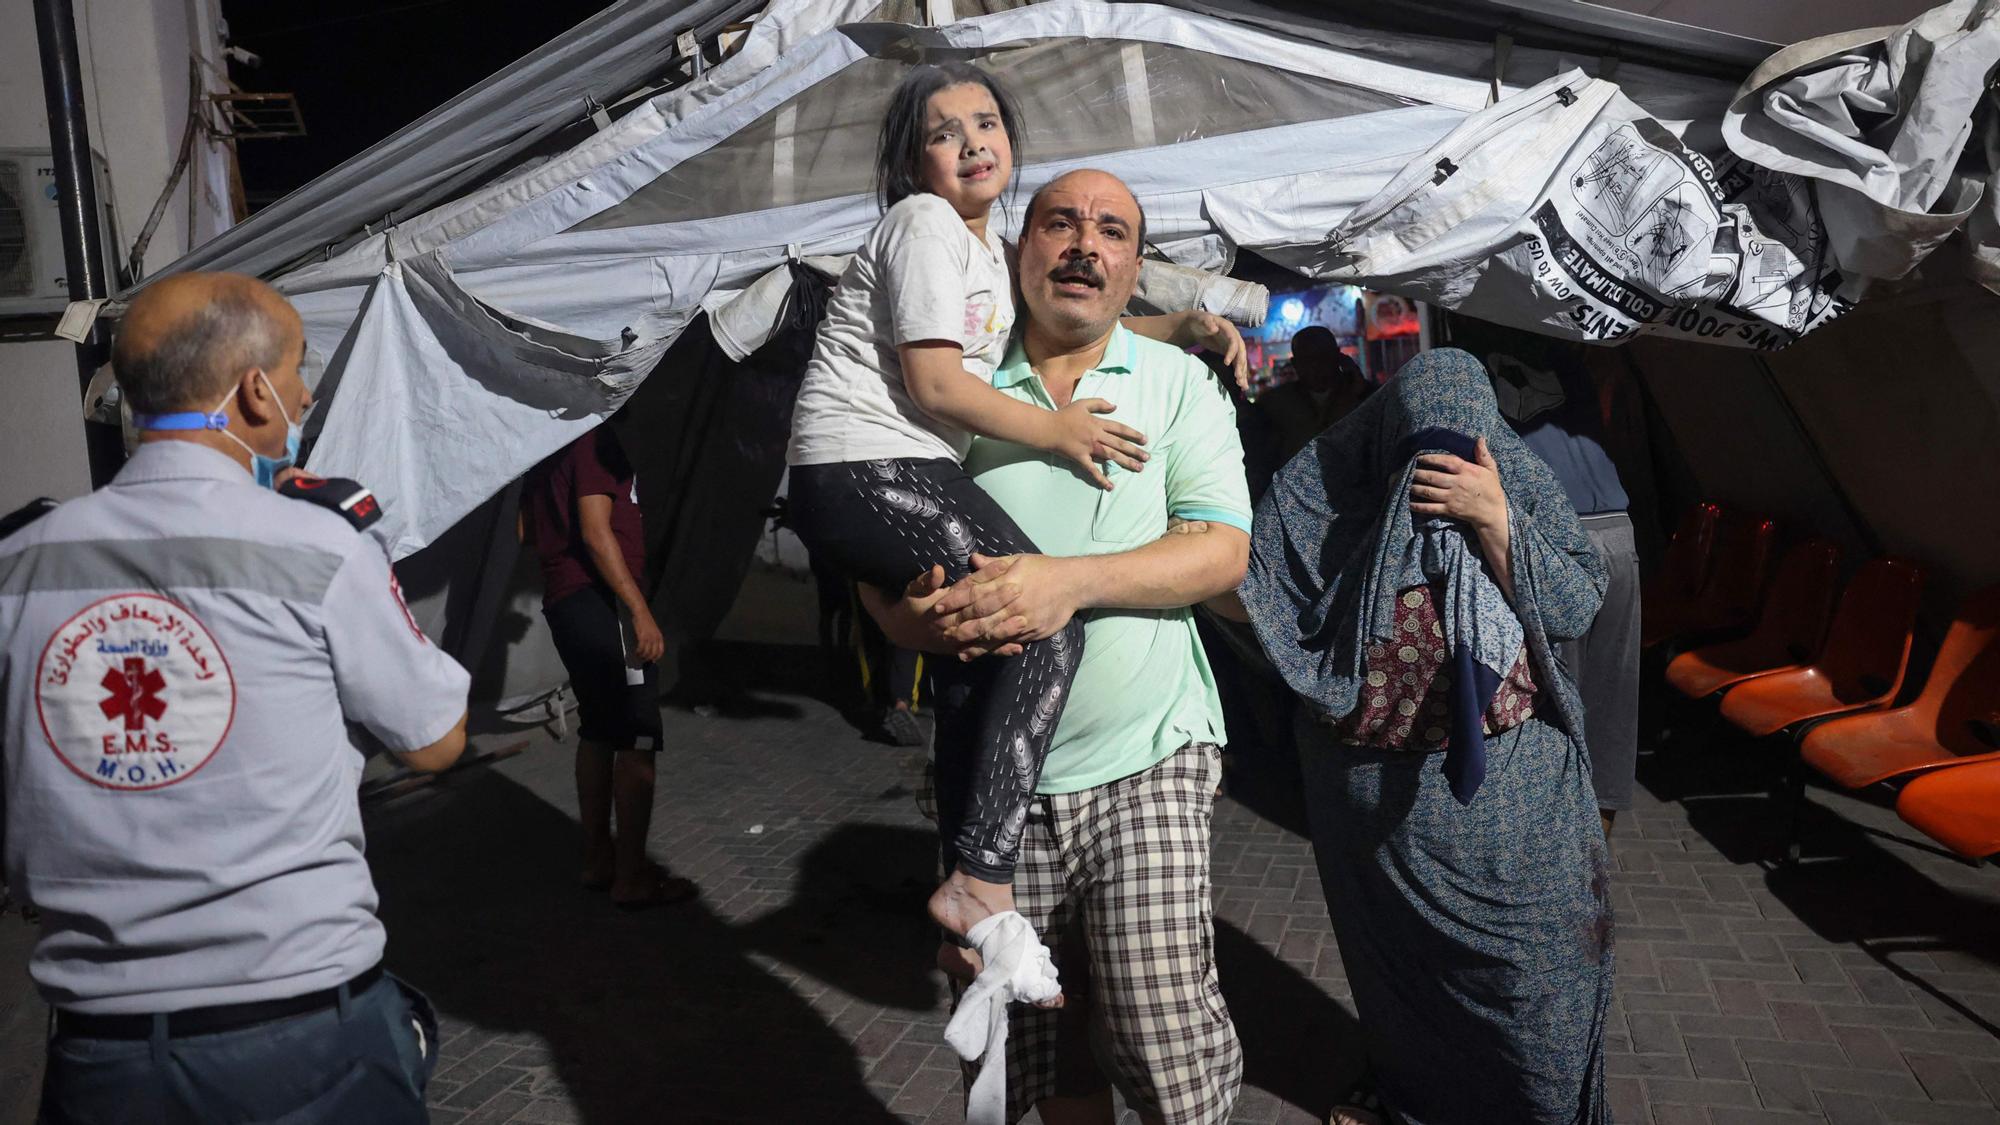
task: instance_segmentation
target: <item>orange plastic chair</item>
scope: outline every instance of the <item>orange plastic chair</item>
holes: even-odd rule
[[[1853,790],[1883,781],[1980,760],[2000,759],[2000,746],[1992,742],[2000,730],[2000,666],[2000,586],[1970,596],[1951,625],[1923,690],[1910,705],[1896,709],[1834,719],[1813,728],[1800,743],[1804,761],[1836,782]]]
[[[1794,546],[1780,562],[1755,630],[1745,638],[1707,646],[1677,655],[1667,666],[1666,679],[1677,691],[1690,698],[1703,698],[1754,677],[1806,665],[1818,655],[1831,617],[1841,549],[1826,539],[1811,539]]]
[[[2000,853],[2000,762],[1984,762],[1976,764],[1956,766],[1918,776],[1902,789],[1897,801],[1897,811],[1903,820],[1961,856],[1975,861]]]
[[[1762,516],[1730,513],[1722,516],[1715,534],[1708,577],[1694,598],[1669,600],[1650,617],[1642,616],[1641,648],[1649,648],[1675,638],[1747,627],[1756,618],[1758,604],[1769,576],[1777,534],[1777,522]]]
[[[1706,580],[1722,509],[1714,503],[1706,502],[1693,506],[1684,513],[1667,547],[1661,569],[1642,584],[1642,645],[1647,621],[1663,620],[1684,612],[1685,605],[1694,601]]]
[[[1881,558],[1862,567],[1843,594],[1823,652],[1812,664],[1753,678],[1730,689],[1723,697],[1720,714],[1732,724],[1753,736],[1765,736],[1811,719],[1883,707],[1894,699],[1906,673],[1923,578],[1922,569],[1909,562]]]

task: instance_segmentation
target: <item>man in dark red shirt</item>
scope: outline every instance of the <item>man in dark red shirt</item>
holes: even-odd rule
[[[578,702],[579,722],[576,779],[584,840],[582,881],[587,888],[607,890],[621,908],[640,909],[690,897],[696,888],[648,860],[645,852],[661,733],[655,665],[665,646],[638,579],[645,571],[643,530],[635,474],[608,426],[598,426],[535,468],[526,478],[521,504],[522,531],[538,550],[545,584],[543,611]]]

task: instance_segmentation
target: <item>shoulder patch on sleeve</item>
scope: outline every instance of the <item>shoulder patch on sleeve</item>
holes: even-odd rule
[[[53,511],[58,507],[58,501],[45,497],[40,497],[12,512],[0,517],[0,539],[4,539]]]
[[[358,482],[344,478],[324,478],[301,472],[290,477],[275,490],[281,495],[324,508],[339,516],[358,532],[366,531],[381,519],[382,513],[378,502],[370,490]]]

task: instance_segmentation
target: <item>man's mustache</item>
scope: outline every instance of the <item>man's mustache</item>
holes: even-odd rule
[[[1078,259],[1067,262],[1055,268],[1048,275],[1051,281],[1059,284],[1073,282],[1087,284],[1096,288],[1103,288],[1105,279],[1095,266],[1085,260]]]

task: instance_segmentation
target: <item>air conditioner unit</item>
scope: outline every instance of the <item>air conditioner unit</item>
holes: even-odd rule
[[[0,149],[0,316],[60,312],[69,299],[54,162],[48,149]],[[101,155],[93,154],[107,277],[114,292],[118,286],[116,260],[120,243],[116,227],[108,164]]]

